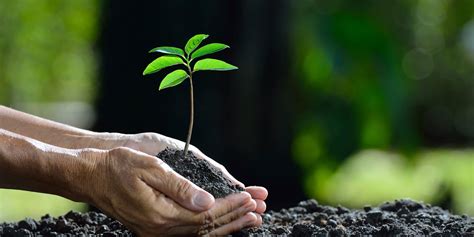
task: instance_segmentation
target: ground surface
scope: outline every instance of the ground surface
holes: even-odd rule
[[[234,234],[233,236],[266,236],[270,235],[289,236],[474,236],[474,217],[453,215],[440,208],[408,200],[402,200],[383,204],[378,207],[366,207],[362,210],[352,210],[342,207],[335,207],[320,205],[314,200],[308,200],[299,203],[296,207],[281,210],[277,212],[271,211],[264,215],[264,223],[262,227],[244,230]],[[119,222],[100,213],[92,212],[84,213],[71,212],[57,218],[53,218],[47,215],[38,220],[26,219],[16,223],[4,223],[0,225],[0,236],[8,237],[13,236],[69,236],[91,235],[100,236],[133,236],[133,233]]]
[[[29,218],[16,223],[4,223],[0,225],[0,236],[10,237],[37,236],[49,236],[53,237],[60,236],[92,236],[90,235],[107,237],[120,236],[133,236],[132,232],[127,229],[119,222],[103,214],[94,212],[80,213],[71,211],[64,215],[56,218],[51,217],[48,215],[43,216],[40,220],[37,221]]]
[[[438,207],[433,207],[429,205],[409,200],[400,200],[385,203],[377,207],[366,206],[363,210],[350,210],[341,206],[335,207],[320,205],[314,200],[301,201],[295,208],[283,209],[277,212],[271,211],[263,215],[264,222],[263,227],[244,230],[234,235],[237,236],[264,236],[271,235],[312,236],[474,236],[474,218],[463,215],[464,216],[453,215],[446,211]]]

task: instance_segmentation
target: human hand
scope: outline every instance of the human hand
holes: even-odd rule
[[[94,162],[94,168],[83,183],[90,186],[85,188],[90,202],[106,213],[113,216],[141,236],[194,235],[204,235],[217,236],[226,235],[243,228],[258,225],[261,221],[253,211],[258,207],[256,203],[247,192],[243,192],[231,195],[225,198],[214,199],[211,195],[175,172],[160,159],[129,148],[119,147],[107,151],[92,149],[85,149],[81,154],[87,160]]]
[[[154,156],[168,147],[173,149],[184,150],[185,143],[179,140],[168,137],[155,133],[138,133],[140,134],[121,135],[120,138],[122,145],[148,154]],[[204,159],[222,171],[224,175],[228,177],[232,182],[244,188],[246,192],[248,192],[257,203],[256,213],[261,214],[266,210],[266,205],[265,200],[268,195],[268,191],[264,187],[256,186],[249,186],[247,187],[242,183],[236,179],[229,173],[225,167],[207,156],[194,146],[190,145],[188,150],[193,152],[197,158]],[[256,215],[259,219],[261,224],[261,215]]]

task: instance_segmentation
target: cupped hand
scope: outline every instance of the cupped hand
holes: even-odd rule
[[[213,196],[178,174],[162,161],[157,158],[129,148],[119,147],[107,151],[99,150],[86,150],[81,154],[87,157],[95,163],[94,168],[86,183],[90,202],[106,213],[113,216],[141,236],[195,235],[202,235],[219,236],[228,234],[246,227],[258,225],[262,222],[254,212],[258,205],[246,191],[215,200]]]
[[[141,133],[137,134],[123,135],[121,138],[123,146],[131,148],[154,156],[166,148],[171,148],[180,150],[184,149],[185,143],[179,140],[168,137],[155,133]],[[194,146],[190,144],[189,150],[193,152],[196,156],[198,158],[204,159],[222,171],[231,181],[245,189],[252,197],[256,201],[257,205],[256,213],[261,214],[266,210],[266,205],[265,201],[268,195],[268,191],[264,187],[256,186],[249,186],[247,187],[242,183],[236,179],[229,173],[225,167],[207,156]],[[260,215],[256,216],[261,219]]]

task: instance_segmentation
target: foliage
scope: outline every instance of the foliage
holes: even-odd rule
[[[223,61],[217,59],[209,58],[201,59],[192,65],[191,63],[197,58],[217,52],[229,48],[229,46],[221,43],[211,43],[198,48],[202,41],[209,37],[205,34],[197,34],[189,39],[184,48],[184,52],[181,48],[166,46],[162,46],[154,48],[149,51],[151,53],[162,53],[167,55],[158,57],[147,66],[143,72],[143,75],[147,75],[158,72],[163,69],[177,65],[182,65],[187,71],[181,69],[177,69],[167,74],[161,82],[159,88],[161,90],[179,85],[185,80],[189,78],[190,84],[190,122],[185,146],[184,150],[184,154],[187,154],[192,132],[194,117],[194,101],[193,82],[192,80],[194,72],[207,70],[214,71],[225,71],[238,69],[236,67]]]
[[[1,0],[0,5],[0,103],[6,105],[14,105],[23,109],[23,104],[32,102],[41,103],[49,103],[71,101],[86,103],[92,103],[95,98],[96,84],[97,60],[94,50],[94,42],[97,36],[99,4],[92,0],[78,1],[67,1],[47,0],[43,1],[29,0]]]
[[[303,170],[306,190],[308,195],[332,204],[343,203],[349,206],[359,206],[390,198],[411,197],[438,202],[436,191],[430,193],[432,187],[429,177],[414,180],[413,167],[405,164],[411,162],[423,163],[427,156],[419,155],[420,150],[434,150],[431,154],[438,154],[439,147],[457,148],[466,156],[462,165],[456,166],[461,173],[469,174],[464,167],[474,162],[472,152],[464,152],[462,148],[471,148],[474,141],[473,109],[474,103],[474,81],[471,77],[474,73],[474,1],[433,1],[425,0],[398,2],[389,5],[381,1],[352,2],[315,0],[294,3],[291,21],[292,70],[299,106],[295,109],[294,134],[292,146],[293,157]],[[452,182],[450,176],[444,175],[447,167],[443,162],[433,162],[435,181],[443,184]],[[346,171],[359,168],[358,163],[352,162],[353,156],[368,149],[375,149],[383,152],[361,153],[370,161],[362,165],[366,170],[344,175]],[[467,198],[454,198],[453,205],[457,211],[473,212],[472,203],[466,202]],[[448,163],[454,155],[437,155]],[[455,188],[448,191],[455,196],[459,194]],[[387,150],[394,151],[396,155],[385,155]],[[382,180],[389,185],[376,187]],[[474,200],[474,193],[469,192],[470,199]],[[359,193],[353,195],[346,190]]]
[[[187,71],[179,69],[170,73],[164,78],[160,84],[159,90],[164,89],[178,85],[186,79],[191,77],[194,72],[205,70],[218,71],[225,71],[238,69],[237,67],[220,60],[208,58],[197,61],[192,68],[191,62],[197,58],[229,48],[227,45],[219,43],[214,43],[208,44],[196,50],[196,48],[209,36],[204,34],[197,34],[188,40],[183,50],[176,47],[163,46],[154,48],[148,52],[152,53],[156,52],[159,53],[168,54],[168,56],[160,56],[149,64],[144,70],[143,75],[147,75],[158,72],[165,68],[176,65],[183,65]]]

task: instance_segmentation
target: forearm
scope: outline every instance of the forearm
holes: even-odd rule
[[[56,146],[73,149],[88,148],[108,149],[122,145],[120,142],[122,135],[117,133],[100,133],[94,132],[45,119],[18,111],[0,105],[0,129],[4,129],[21,135],[29,137],[42,142]]]
[[[57,147],[17,134],[1,129],[0,130],[0,188],[18,189],[32,191],[55,194],[77,201],[88,201],[89,198],[84,185],[87,179],[94,168],[94,160],[84,157],[82,150],[74,150]]]

